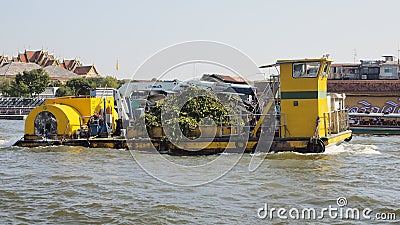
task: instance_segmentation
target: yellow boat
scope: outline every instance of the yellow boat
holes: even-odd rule
[[[278,86],[275,97],[264,105],[262,113],[250,115],[256,121],[250,125],[231,127],[218,126],[208,134],[194,140],[181,141],[177,144],[163,136],[163,128],[158,126],[158,131],[149,135],[144,127],[122,127],[122,123],[114,107],[114,97],[99,98],[89,97],[73,97],[50,99],[46,100],[45,104],[34,109],[28,116],[26,121],[24,138],[18,141],[15,145],[27,147],[58,144],[63,145],[79,145],[91,147],[127,148],[135,150],[144,150],[157,151],[180,155],[196,155],[213,154],[225,152],[246,152],[263,151],[268,152],[295,151],[305,153],[319,153],[324,152],[327,146],[350,140],[353,134],[349,129],[347,110],[345,108],[345,95],[327,93],[327,78],[329,73],[331,61],[326,58],[316,59],[280,60],[274,65],[280,68],[280,74],[275,81]],[[102,125],[91,121],[96,113],[103,116],[104,120]],[[126,129],[126,135],[122,131]]]

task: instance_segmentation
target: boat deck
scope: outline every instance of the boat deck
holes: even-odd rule
[[[53,146],[55,145],[76,146],[80,146],[92,148],[105,148],[124,149],[128,149],[127,141],[126,139],[116,138],[91,138],[89,139],[72,139],[62,140],[54,139],[32,140],[25,140],[21,139],[14,144],[14,146],[27,147]]]

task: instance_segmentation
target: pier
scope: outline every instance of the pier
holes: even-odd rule
[[[0,97],[0,119],[3,120],[25,120],[30,111],[36,107],[44,103],[44,99],[38,98],[34,98],[14,97]]]
[[[27,116],[28,115],[0,115],[0,119],[3,120],[25,120]]]

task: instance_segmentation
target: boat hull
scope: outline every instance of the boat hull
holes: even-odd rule
[[[32,147],[55,146],[59,145],[70,146],[80,146],[92,148],[104,148],[123,149],[127,149],[128,147],[126,139],[106,138],[98,138],[94,139],[69,139],[63,140],[51,139],[45,140],[47,139],[41,140],[28,140],[22,139],[17,141],[13,146],[26,147]]]
[[[400,127],[382,127],[364,126],[352,126],[354,127],[350,127],[350,128],[354,134],[367,134],[386,135],[400,135]]]
[[[64,140],[50,139],[31,140],[27,139],[22,139],[16,142],[13,146],[28,147],[53,146],[61,145],[70,146],[81,146],[91,148],[103,148],[126,149],[137,151],[145,151],[155,153],[164,153],[172,155],[208,155],[224,153],[253,153],[256,149],[257,145],[260,141],[254,137],[246,141],[233,141],[228,137],[223,138],[216,138],[211,142],[199,140],[195,142],[181,142],[178,146],[160,139],[140,138],[128,140],[124,138],[102,138],[80,139],[68,139]],[[288,151],[304,153],[318,153],[316,152],[312,152],[307,148],[311,138],[305,137],[303,138],[276,138],[273,140],[269,149],[257,149],[257,151],[266,152],[281,152]],[[320,138],[324,146],[324,147],[351,139],[352,133],[351,131],[347,131],[327,137]],[[200,148],[205,145],[207,147]]]

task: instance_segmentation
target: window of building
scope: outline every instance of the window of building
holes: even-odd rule
[[[384,68],[384,73],[388,73],[392,74],[393,70],[392,68]]]
[[[369,69],[369,74],[371,75],[375,75],[379,74],[379,72],[380,68],[378,67],[372,67],[370,68]]]
[[[363,69],[362,67],[362,74],[363,74],[367,75],[368,73],[368,67],[364,67]]]
[[[378,75],[380,71],[380,68],[378,67],[366,67],[362,68],[362,74],[367,75]]]

